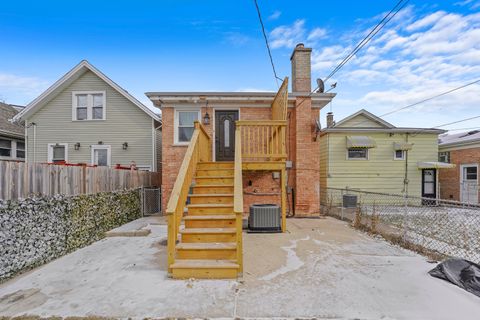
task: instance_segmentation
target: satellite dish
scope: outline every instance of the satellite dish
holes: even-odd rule
[[[323,93],[324,91],[324,83],[322,79],[319,78],[315,81],[317,81],[317,85],[318,89],[317,92],[319,93]]]

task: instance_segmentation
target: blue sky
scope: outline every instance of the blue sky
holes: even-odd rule
[[[223,91],[276,90],[253,1],[24,1],[18,0],[0,2],[0,38],[3,45],[0,54],[0,100],[15,104],[27,104],[82,59],[88,60],[144,103],[150,103],[143,93],[147,91]],[[331,106],[337,120],[362,108],[380,114],[480,78],[480,0],[432,1],[412,1],[353,59],[331,80],[339,84],[334,92],[338,93]],[[290,54],[295,43],[303,42],[312,47],[313,79],[326,76],[335,66],[397,1],[271,1],[259,0],[278,73],[281,77],[290,75]],[[456,93],[406,111],[388,116],[384,119],[398,126],[433,126],[480,114],[480,85],[475,85]],[[480,126],[478,119],[449,127],[454,129]]]

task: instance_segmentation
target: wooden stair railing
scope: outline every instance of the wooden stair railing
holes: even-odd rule
[[[240,127],[236,125],[235,136],[235,151],[234,174],[234,213],[236,217],[236,224],[237,246],[237,262],[239,266],[239,274],[243,273],[243,235],[242,230],[243,222],[242,224],[243,208],[243,187],[242,176],[243,172],[242,159],[242,139]]]
[[[166,212],[168,223],[168,238],[167,242],[168,260],[168,272],[172,273],[171,266],[175,260],[175,255],[176,247],[180,225],[183,217],[186,202],[198,162],[204,162],[211,161],[212,154],[211,150],[212,146],[211,139],[205,129],[200,122],[195,121],[194,126],[194,131],[183,160],[168,202]]]

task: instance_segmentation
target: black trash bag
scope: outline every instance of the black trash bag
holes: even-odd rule
[[[473,294],[480,297],[480,265],[463,259],[453,258],[440,263],[433,269],[429,271],[429,274],[434,277],[448,281]]]

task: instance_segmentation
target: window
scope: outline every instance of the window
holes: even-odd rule
[[[188,144],[193,134],[194,128],[194,121],[199,120],[200,116],[200,112],[196,110],[192,111],[176,111],[175,126],[175,133],[174,142],[178,144]]]
[[[110,151],[111,149],[109,145],[95,145],[93,146],[92,147],[92,163],[93,165],[102,166],[110,166],[111,160],[111,155]]]
[[[4,139],[0,139],[0,156],[5,157],[11,157],[12,155],[12,141],[10,140]]]
[[[17,141],[16,146],[16,157],[24,159],[25,157],[25,143],[23,142]]]
[[[68,144],[64,143],[56,143],[54,144],[48,144],[48,162],[50,163],[54,163],[67,162],[68,156]]]
[[[450,152],[439,152],[438,157],[439,162],[450,163]]]
[[[106,96],[105,92],[73,92],[73,105],[72,120],[76,121],[95,120],[106,120],[106,110],[105,106],[106,102]]]
[[[355,159],[362,160],[367,160],[368,158],[368,149],[366,148],[349,148],[347,151],[347,159],[352,160],[350,159],[357,160]]]
[[[394,153],[394,160],[404,160],[405,158],[405,152],[407,151],[403,150],[395,150]]]
[[[464,180],[477,180],[477,167],[475,166],[472,166],[468,167],[464,167]]]

